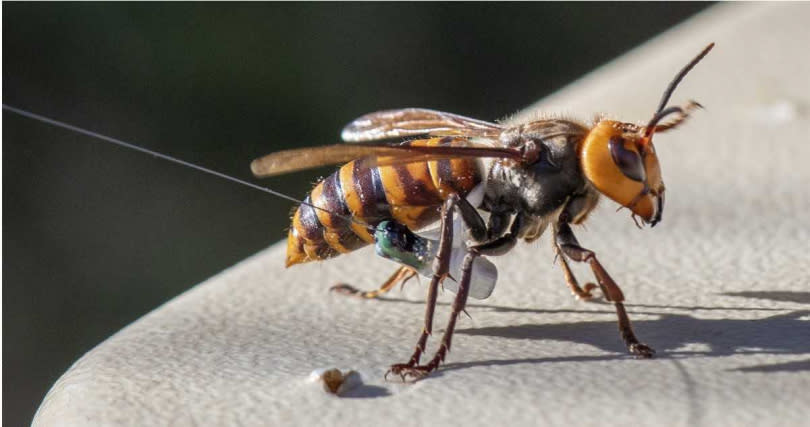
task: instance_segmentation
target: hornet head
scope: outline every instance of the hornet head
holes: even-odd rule
[[[672,93],[682,78],[714,47],[713,42],[680,71],[667,88],[657,110],[646,126],[607,120],[602,120],[597,123],[578,147],[581,168],[587,179],[603,194],[632,211],[633,215],[641,218],[643,222],[653,226],[661,220],[664,206],[664,186],[659,163],[652,139],[655,133],[672,129],[683,123],[692,111],[700,106],[697,102],[691,101],[683,107],[665,107]],[[662,124],[662,119],[671,115],[676,117],[668,122]]]

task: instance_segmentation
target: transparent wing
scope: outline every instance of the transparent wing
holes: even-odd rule
[[[422,135],[445,136],[460,136],[496,139],[504,128],[497,124],[470,118],[450,113],[418,108],[406,108],[408,109],[388,110],[367,114],[355,120],[345,127],[342,132],[342,140],[349,142],[360,142]]]

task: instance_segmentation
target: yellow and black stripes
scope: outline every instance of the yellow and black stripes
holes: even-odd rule
[[[413,230],[418,230],[437,220],[442,202],[451,194],[467,195],[482,179],[477,159],[461,158],[399,164],[390,158],[380,158],[379,163],[385,166],[365,166],[376,163],[359,159],[345,164],[337,171],[317,184],[305,201],[322,209],[316,209],[306,204],[300,205],[293,216],[292,224],[288,237],[286,266],[333,257],[359,248],[374,242],[372,234],[364,224],[374,227],[383,220],[394,220]],[[409,145],[428,146],[455,146],[468,144],[465,139],[449,137],[410,141]],[[358,222],[351,222],[347,217],[355,218]]]

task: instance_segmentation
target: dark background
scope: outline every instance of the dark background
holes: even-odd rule
[[[546,4],[321,4],[182,4],[7,3],[3,3],[3,102],[138,144],[245,179],[251,179],[248,166],[251,159],[281,148],[336,143],[342,126],[358,115],[379,109],[413,106],[441,109],[491,121],[511,114],[708,6],[704,3]],[[48,388],[77,358],[117,330],[202,280],[283,238],[292,204],[228,182],[3,111],[3,417],[5,426],[29,423]],[[298,173],[261,183],[301,198],[319,174]]]

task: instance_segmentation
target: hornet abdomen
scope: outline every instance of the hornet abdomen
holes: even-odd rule
[[[471,158],[455,158],[422,162],[418,161],[401,164],[395,164],[396,158],[377,158],[378,166],[370,166],[366,159],[359,159],[345,164],[336,172],[319,182],[294,213],[288,236],[286,266],[325,259],[349,252],[374,242],[373,227],[385,220],[393,220],[415,231],[420,229],[438,220],[441,204],[451,194],[466,195],[482,181],[482,174],[478,160]],[[410,141],[405,144],[417,146],[468,146],[467,139],[444,137]],[[355,218],[357,222],[350,221],[348,217]],[[370,231],[366,224],[372,227]]]

